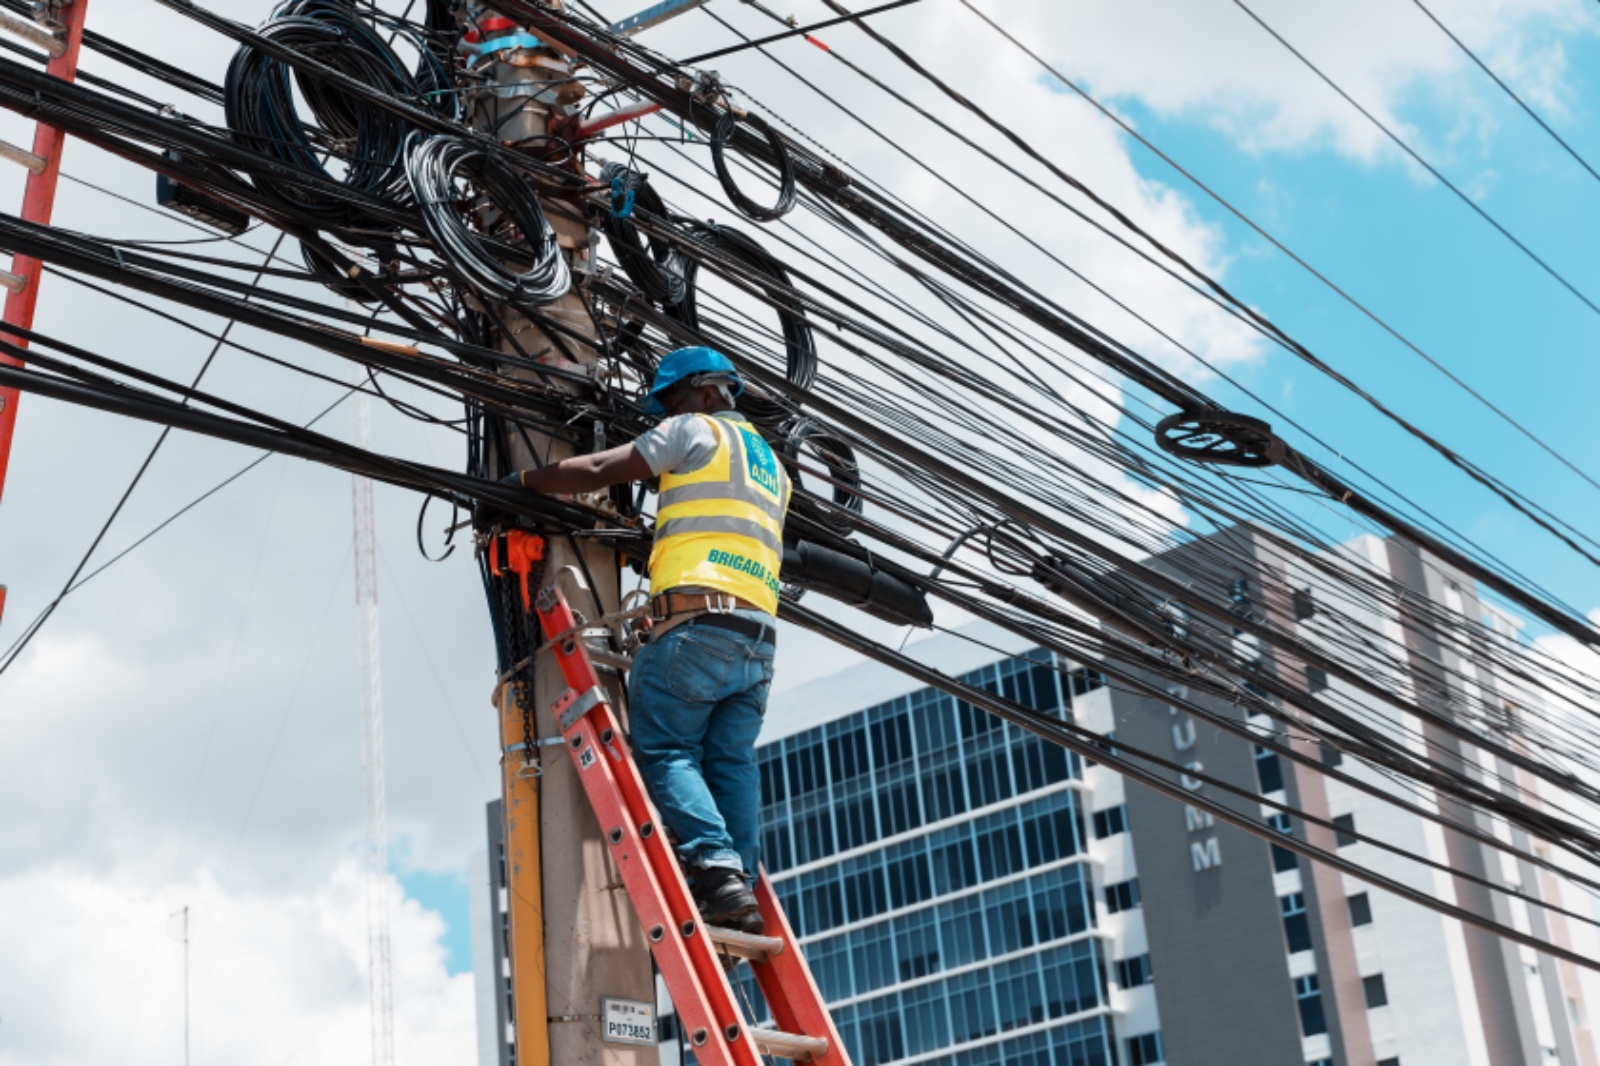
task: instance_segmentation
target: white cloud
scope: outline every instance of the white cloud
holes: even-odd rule
[[[229,891],[206,869],[181,882],[154,886],[106,880],[55,866],[0,880],[0,908],[29,920],[0,924],[0,1063],[38,1066],[96,1061],[137,1064],[176,1061],[182,1056],[183,948],[173,914],[187,904],[191,910],[191,1029],[194,1060],[241,1063],[347,1063],[368,1058],[365,897],[356,864],[346,860],[319,885],[294,893]],[[473,1039],[471,975],[446,976],[439,917],[421,909],[390,882],[398,1063],[469,1061]]]
[[[1331,147],[1349,157],[1369,162],[1385,151],[1398,158],[1379,132],[1229,0],[1086,0],[1057,6],[1007,0],[980,4],[1004,23],[1103,96],[1139,101],[1162,115],[1203,122],[1222,130],[1246,149],[1261,152]],[[1497,92],[1451,41],[1412,4],[1362,0],[1338,4],[1307,4],[1289,0],[1249,0],[1250,8],[1364,106],[1406,138],[1418,133],[1402,116],[1416,94],[1446,97],[1458,105],[1481,93]],[[1563,83],[1566,63],[1564,39],[1600,31],[1600,20],[1582,0],[1429,0],[1429,9],[1503,78],[1539,106],[1558,108],[1576,103]]]

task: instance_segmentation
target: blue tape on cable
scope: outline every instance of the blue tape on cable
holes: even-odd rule
[[[545,43],[532,34],[520,30],[508,35],[480,42],[470,50],[473,55],[480,58],[487,55],[523,48],[536,48],[547,47]]]
[[[613,216],[619,219],[626,219],[631,215],[635,202],[635,191],[632,187],[624,189],[623,177],[619,175],[612,179],[611,186],[611,209]],[[619,209],[617,205],[620,199],[622,205]]]

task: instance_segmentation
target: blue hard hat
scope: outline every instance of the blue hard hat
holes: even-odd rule
[[[744,389],[739,373],[731,361],[722,353],[706,347],[690,347],[675,350],[664,356],[657,368],[652,387],[642,406],[647,415],[658,417],[666,413],[660,399],[662,394],[679,385],[686,384],[715,383],[711,381],[696,382],[701,376],[726,378],[732,396],[737,397]]]

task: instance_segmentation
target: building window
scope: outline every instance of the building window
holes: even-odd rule
[[[1330,768],[1336,768],[1343,763],[1343,753],[1336,748],[1324,743],[1321,752],[1321,760],[1324,766]]]
[[[1369,894],[1363,892],[1349,896],[1347,902],[1352,926],[1363,926],[1372,924],[1373,919]]]
[[[1301,951],[1310,950],[1312,946],[1309,922],[1303,893],[1292,893],[1279,899],[1289,954],[1293,954]]]
[[[1086,667],[1080,667],[1069,671],[1068,676],[1072,697],[1082,696],[1105,686],[1106,682],[1104,675]]]
[[[1127,1042],[1130,1066],[1149,1066],[1164,1062],[1161,1040],[1159,1032],[1153,1032],[1129,1038]]]
[[[1306,685],[1309,692],[1313,694],[1319,693],[1329,688],[1329,681],[1326,671],[1316,667],[1306,666],[1305,671]]]
[[[1272,843],[1271,850],[1274,870],[1281,873],[1298,867],[1298,858],[1296,854],[1288,849]],[[1285,835],[1292,835],[1292,821],[1289,815],[1280,812],[1269,816],[1266,821],[1272,828]]]
[[[1254,749],[1256,770],[1261,792],[1267,794],[1284,790],[1284,779],[1281,761],[1276,753],[1264,747],[1257,745]]]
[[[1387,1006],[1388,1002],[1386,987],[1383,976],[1380,974],[1376,974],[1363,978],[1363,987],[1367,1008],[1372,1009]]]
[[[1333,822],[1336,833],[1336,846],[1341,848],[1358,843],[1359,839],[1355,834],[1355,820],[1353,814],[1345,814],[1334,817]]]
[[[1096,839],[1104,839],[1127,831],[1127,813],[1125,804],[1093,813],[1094,832]]]
[[[1137,878],[1121,882],[1106,886],[1105,895],[1107,911],[1112,914],[1139,906],[1140,898]]]
[[[1320,993],[1320,988],[1317,975],[1311,974],[1294,979],[1295,993],[1299,1009],[1303,1036],[1310,1037],[1324,1034],[1328,1031]]]
[[[1110,742],[1115,740],[1116,736],[1115,729],[1104,734],[1102,739],[1096,739],[1092,734],[1088,742],[1090,746],[1113,756],[1117,755],[1117,750]],[[1089,757],[1085,757],[1085,767],[1092,767],[1098,765],[1097,761]]]
[[[1153,982],[1153,975],[1148,953],[1139,956],[1116,961],[1117,982],[1120,988],[1129,989]]]
[[[1293,613],[1296,622],[1303,622],[1313,617],[1316,613],[1315,601],[1310,589],[1294,589],[1291,594]]]

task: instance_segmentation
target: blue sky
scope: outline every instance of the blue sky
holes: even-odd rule
[[[1198,107],[1180,114],[1158,113],[1132,94],[1108,100],[1158,146],[1377,314],[1576,464],[1600,476],[1600,460],[1588,434],[1600,388],[1600,363],[1593,357],[1600,319],[1431,177],[1387,146],[1370,161],[1342,155],[1331,134],[1286,150],[1253,150],[1216,115]],[[1583,529],[1600,529],[1600,492],[1560,466],[1131,139],[1128,152],[1142,176],[1183,190],[1203,218],[1226,235],[1229,287],[1311,349],[1413,422]],[[1420,83],[1391,103],[1410,129],[1407,142],[1593,300],[1600,304],[1600,264],[1594,259],[1592,235],[1600,231],[1600,184],[1476,68],[1463,69],[1445,85]],[[1600,605],[1600,573],[1351,395],[1280,350],[1233,373],[1249,388],[1468,536],[1584,611]],[[1600,170],[1600,124],[1589,102],[1600,88],[1600,41],[1587,35],[1563,41],[1568,57],[1562,108],[1538,107],[1543,117]],[[1258,407],[1220,381],[1207,389],[1248,413]],[[1308,71],[1302,71],[1307,87],[1338,99]],[[1296,43],[1318,58],[1316,41]],[[1259,32],[1243,21],[1238,32]]]
[[[469,886],[465,871],[456,870],[438,871],[414,869],[395,871],[409,898],[439,914],[448,926],[443,942],[448,953],[447,968],[450,975],[471,972],[473,964],[471,938]]]

